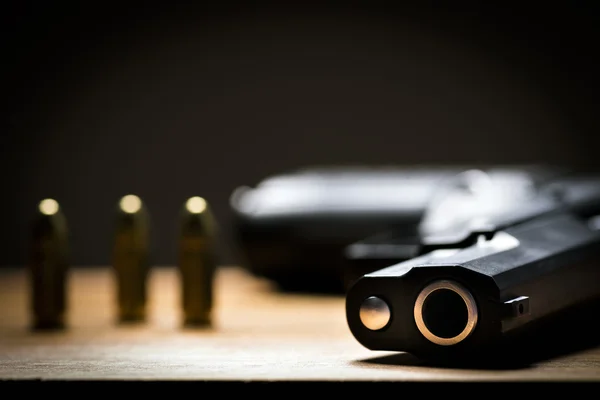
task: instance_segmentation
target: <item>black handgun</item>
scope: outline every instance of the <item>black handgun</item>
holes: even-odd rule
[[[600,178],[586,175],[561,174],[534,182],[525,174],[468,169],[446,178],[439,185],[418,226],[418,239],[406,243],[406,236],[391,229],[352,243],[346,249],[346,255],[356,268],[369,271],[355,280],[346,292],[346,316],[351,333],[367,349],[407,352],[427,360],[453,360],[477,358],[543,323],[600,298]],[[408,259],[394,259],[394,254],[406,253],[407,245],[415,255]]]
[[[343,166],[339,165],[304,168],[271,175],[252,186],[240,186],[232,193],[230,201],[233,218],[232,231],[239,258],[239,263],[255,274],[276,282],[281,289],[306,292],[334,292],[343,295],[352,282],[364,274],[416,256],[421,247],[420,225],[431,203],[440,196],[440,188],[464,171],[472,170],[474,166],[425,165],[403,166],[384,165],[378,166]],[[502,182],[505,186],[522,187],[536,186],[564,173],[563,169],[537,165],[519,165],[515,166],[495,166],[482,169],[497,183]],[[381,243],[371,246],[347,246],[368,237]],[[346,256],[348,248],[360,255]],[[387,235],[393,231],[394,242],[389,242]]]

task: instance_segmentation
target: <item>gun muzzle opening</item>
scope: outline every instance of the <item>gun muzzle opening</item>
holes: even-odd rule
[[[448,280],[439,280],[428,285],[418,295],[414,308],[414,317],[417,327],[423,336],[435,344],[446,346],[454,345],[464,340],[472,333],[476,326],[478,318],[478,310],[473,295],[463,286],[456,282]]]

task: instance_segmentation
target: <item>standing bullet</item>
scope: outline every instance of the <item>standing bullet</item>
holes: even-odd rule
[[[117,292],[118,317],[120,322],[134,322],[146,320],[146,304],[147,278],[149,271],[148,241],[149,237],[149,221],[146,208],[140,198],[135,195],[125,195],[118,204],[112,256],[112,265],[115,273]]]
[[[69,255],[68,232],[66,219],[57,201],[49,198],[43,200],[39,203],[37,212],[32,225],[29,262],[29,273],[31,288],[31,304],[33,315],[33,329],[37,330],[48,329],[62,329],[66,326],[67,284],[69,265],[68,259]]]
[[[178,254],[178,264],[181,282],[184,325],[189,326],[208,326],[212,324],[213,295],[213,285],[217,264],[217,260],[215,248],[215,221],[207,203],[203,198],[195,196],[188,199],[183,208],[181,218]]]

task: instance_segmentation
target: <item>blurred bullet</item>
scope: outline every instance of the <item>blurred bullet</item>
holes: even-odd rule
[[[29,273],[31,288],[31,304],[33,316],[33,329],[37,330],[44,329],[63,329],[66,324],[65,318],[67,303],[67,284],[69,265],[69,254],[68,231],[66,219],[57,201],[49,198],[40,202],[32,224],[29,263]]]
[[[181,216],[179,244],[178,267],[180,274],[182,293],[182,302],[184,321],[185,326],[208,326],[212,324],[213,295],[213,288],[214,278],[217,267],[217,260],[215,246],[215,238],[216,224],[211,211],[205,199],[196,196],[188,199],[183,208]]]
[[[147,279],[149,271],[149,219],[147,211],[141,199],[135,195],[126,195],[120,199],[117,210],[112,257],[112,265],[115,273],[117,292],[118,317],[121,322],[133,322],[142,321],[146,319]]]

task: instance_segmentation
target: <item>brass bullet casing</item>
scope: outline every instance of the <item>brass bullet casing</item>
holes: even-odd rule
[[[216,234],[216,222],[207,203],[203,198],[195,196],[188,199],[183,208],[181,217],[179,242],[178,247],[178,268],[180,277],[184,326],[204,327],[212,325],[213,298],[214,294],[213,289],[214,279],[217,268],[217,259],[215,246]]]
[[[135,195],[127,195],[122,197],[118,205],[117,210],[112,256],[112,265],[115,276],[118,316],[119,322],[138,322],[146,320],[147,280],[149,269],[149,217],[145,206],[140,198]]]
[[[68,229],[66,219],[57,201],[53,199],[45,199],[40,202],[31,227],[30,250],[28,268],[31,290],[30,294],[32,317],[32,326],[33,330],[62,329],[66,327],[67,291],[67,283],[69,267],[69,256]]]

